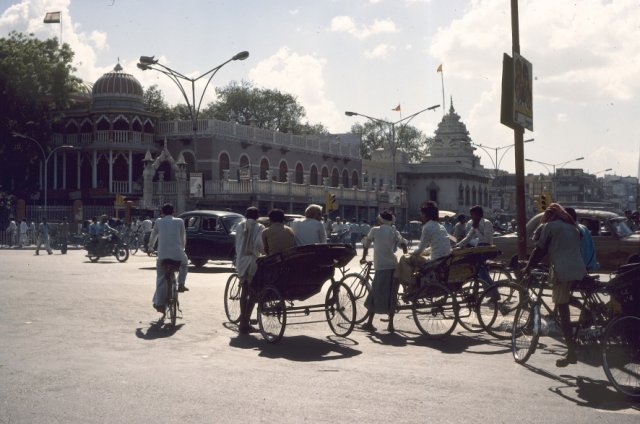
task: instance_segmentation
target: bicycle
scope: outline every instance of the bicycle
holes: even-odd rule
[[[178,285],[175,273],[178,272],[182,262],[170,259],[163,259],[160,264],[164,273],[165,282],[167,289],[167,295],[165,305],[165,311],[160,321],[164,321],[168,315],[172,326],[175,326],[178,312],[182,312],[179,307],[178,294]]]
[[[233,273],[229,277],[225,286],[224,297],[224,308],[227,320],[231,323],[237,324],[240,320],[240,315],[241,287],[241,283],[237,273]]]
[[[355,323],[359,324],[365,321],[369,316],[369,312],[364,303],[370,292],[373,279],[373,261],[367,261],[363,266],[359,273],[351,273],[344,275],[340,281],[340,283],[344,283],[351,291],[354,296],[356,304],[356,318]]]
[[[518,282],[519,271],[517,257],[514,257],[509,263],[501,262],[488,261],[487,264],[491,276],[494,282],[490,289],[481,294],[478,300],[478,315],[479,323],[484,331],[497,339],[506,340],[511,339],[511,331],[515,313],[522,300],[524,293],[524,289]]]
[[[543,332],[542,319],[542,312],[546,311],[545,320],[555,323],[560,328],[560,320],[555,308],[551,308],[545,297],[551,297],[545,290],[549,288],[547,281],[548,277],[547,273],[534,270],[528,275],[523,277],[523,298],[515,313],[512,329],[512,354],[517,363],[524,364],[536,350],[539,338]],[[598,342],[606,325],[610,318],[610,314],[602,297],[607,291],[592,276],[586,276],[574,289],[569,300],[572,333],[572,337],[577,345]],[[576,291],[581,297],[575,296]],[[577,316],[577,320],[572,319]]]

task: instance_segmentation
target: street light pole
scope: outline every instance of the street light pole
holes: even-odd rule
[[[242,51],[221,64],[213,68],[196,78],[190,78],[162,64],[152,56],[141,56],[137,67],[142,70],[155,70],[167,76],[177,85],[187,104],[192,122],[192,127],[194,134],[194,141],[197,131],[197,122],[198,116],[203,99],[207,89],[214,75],[224,66],[231,61],[240,60],[245,60],[250,54],[246,51]],[[195,83],[206,76],[209,76],[196,106]],[[185,81],[191,84],[191,102],[183,85],[181,81]]]
[[[44,149],[40,143],[31,137],[21,133],[13,132],[12,134],[14,138],[19,138],[30,141],[36,144],[40,150],[42,154],[43,159],[44,163],[44,200],[43,209],[45,217],[47,212],[48,190],[48,161],[55,152],[62,149],[75,149],[75,147],[70,145],[62,145],[55,148],[50,151],[48,155],[46,153]]]
[[[485,146],[481,144],[471,142],[472,145],[482,149],[489,157],[492,162],[494,166],[494,187],[499,185],[495,182],[497,182],[497,178],[500,165],[506,154],[509,150],[515,146],[515,144],[511,144],[498,147]],[[525,143],[532,142],[535,140],[533,138],[522,141]],[[502,154],[498,160],[498,151],[504,150]],[[489,150],[493,150],[495,157],[495,161],[494,159],[489,151]],[[502,202],[502,197],[501,200],[501,207],[503,207]]]
[[[583,160],[585,157],[579,157],[564,162],[553,164],[527,158],[524,160],[526,161],[540,164],[544,166],[549,173],[549,168],[547,167],[552,167],[553,171],[552,178],[552,199],[555,203],[557,201],[556,184],[556,167],[561,168],[565,165],[571,162],[576,161]]]
[[[406,117],[394,122],[387,121],[379,118],[375,118],[361,113],[350,111],[345,111],[345,116],[361,116],[381,125],[389,125],[391,129],[391,139],[392,167],[393,184],[392,187],[397,187],[396,162],[396,152],[397,148],[396,143],[396,125],[404,122],[404,128],[414,118],[418,115],[429,110],[435,111],[441,105],[434,105],[414,113]]]

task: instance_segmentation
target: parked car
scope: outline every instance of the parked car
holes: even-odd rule
[[[631,262],[640,262],[640,234],[634,232],[626,225],[625,218],[612,212],[594,210],[576,209],[578,221],[589,229],[593,237],[598,261],[600,265],[600,271],[609,272],[615,270],[621,265]],[[517,253],[517,233],[513,233],[494,238],[494,243],[502,252],[500,259],[508,259]],[[539,213],[527,222],[527,247],[529,254],[533,249],[531,238],[535,230],[540,224],[543,213]]]
[[[235,257],[235,230],[238,224],[245,219],[242,215],[233,212],[209,210],[195,210],[181,214],[180,217],[184,220],[185,224],[187,241],[185,250],[190,261],[195,267],[201,267],[205,265],[208,260],[233,260]]]

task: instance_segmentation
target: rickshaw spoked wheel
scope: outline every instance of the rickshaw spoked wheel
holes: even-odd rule
[[[278,290],[272,286],[268,286],[260,293],[257,312],[259,328],[264,339],[271,343],[276,343],[282,338],[286,324],[286,306],[283,298]]]
[[[417,327],[427,337],[436,339],[444,337],[450,334],[454,329],[457,323],[457,310],[458,306],[454,296],[448,288],[443,285],[436,283],[430,283],[420,289],[420,291],[413,301],[413,316]]]

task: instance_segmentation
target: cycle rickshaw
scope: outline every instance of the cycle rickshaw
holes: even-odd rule
[[[264,257],[258,259],[258,268],[250,286],[250,294],[257,303],[257,315],[260,332],[267,341],[275,343],[282,338],[286,325],[292,317],[308,316],[312,313],[323,312],[332,331],[338,336],[345,337],[351,333],[355,324],[356,309],[354,296],[348,286],[334,279],[335,268],[344,266],[357,254],[349,244],[317,244],[293,247],[277,254]],[[228,279],[225,291],[225,311],[230,322],[239,322],[240,286],[238,276],[234,274]],[[298,306],[293,302],[304,301],[320,293],[327,282],[329,283],[324,303]]]
[[[404,294],[399,294],[395,311],[411,310],[415,322],[420,331],[425,335],[432,338],[440,338],[450,334],[459,322],[466,330],[476,332],[481,330],[477,315],[479,299],[488,287],[487,283],[478,277],[479,268],[487,260],[497,257],[500,253],[496,246],[485,246],[454,249],[450,255],[425,263],[413,274],[413,284],[402,284]]]

